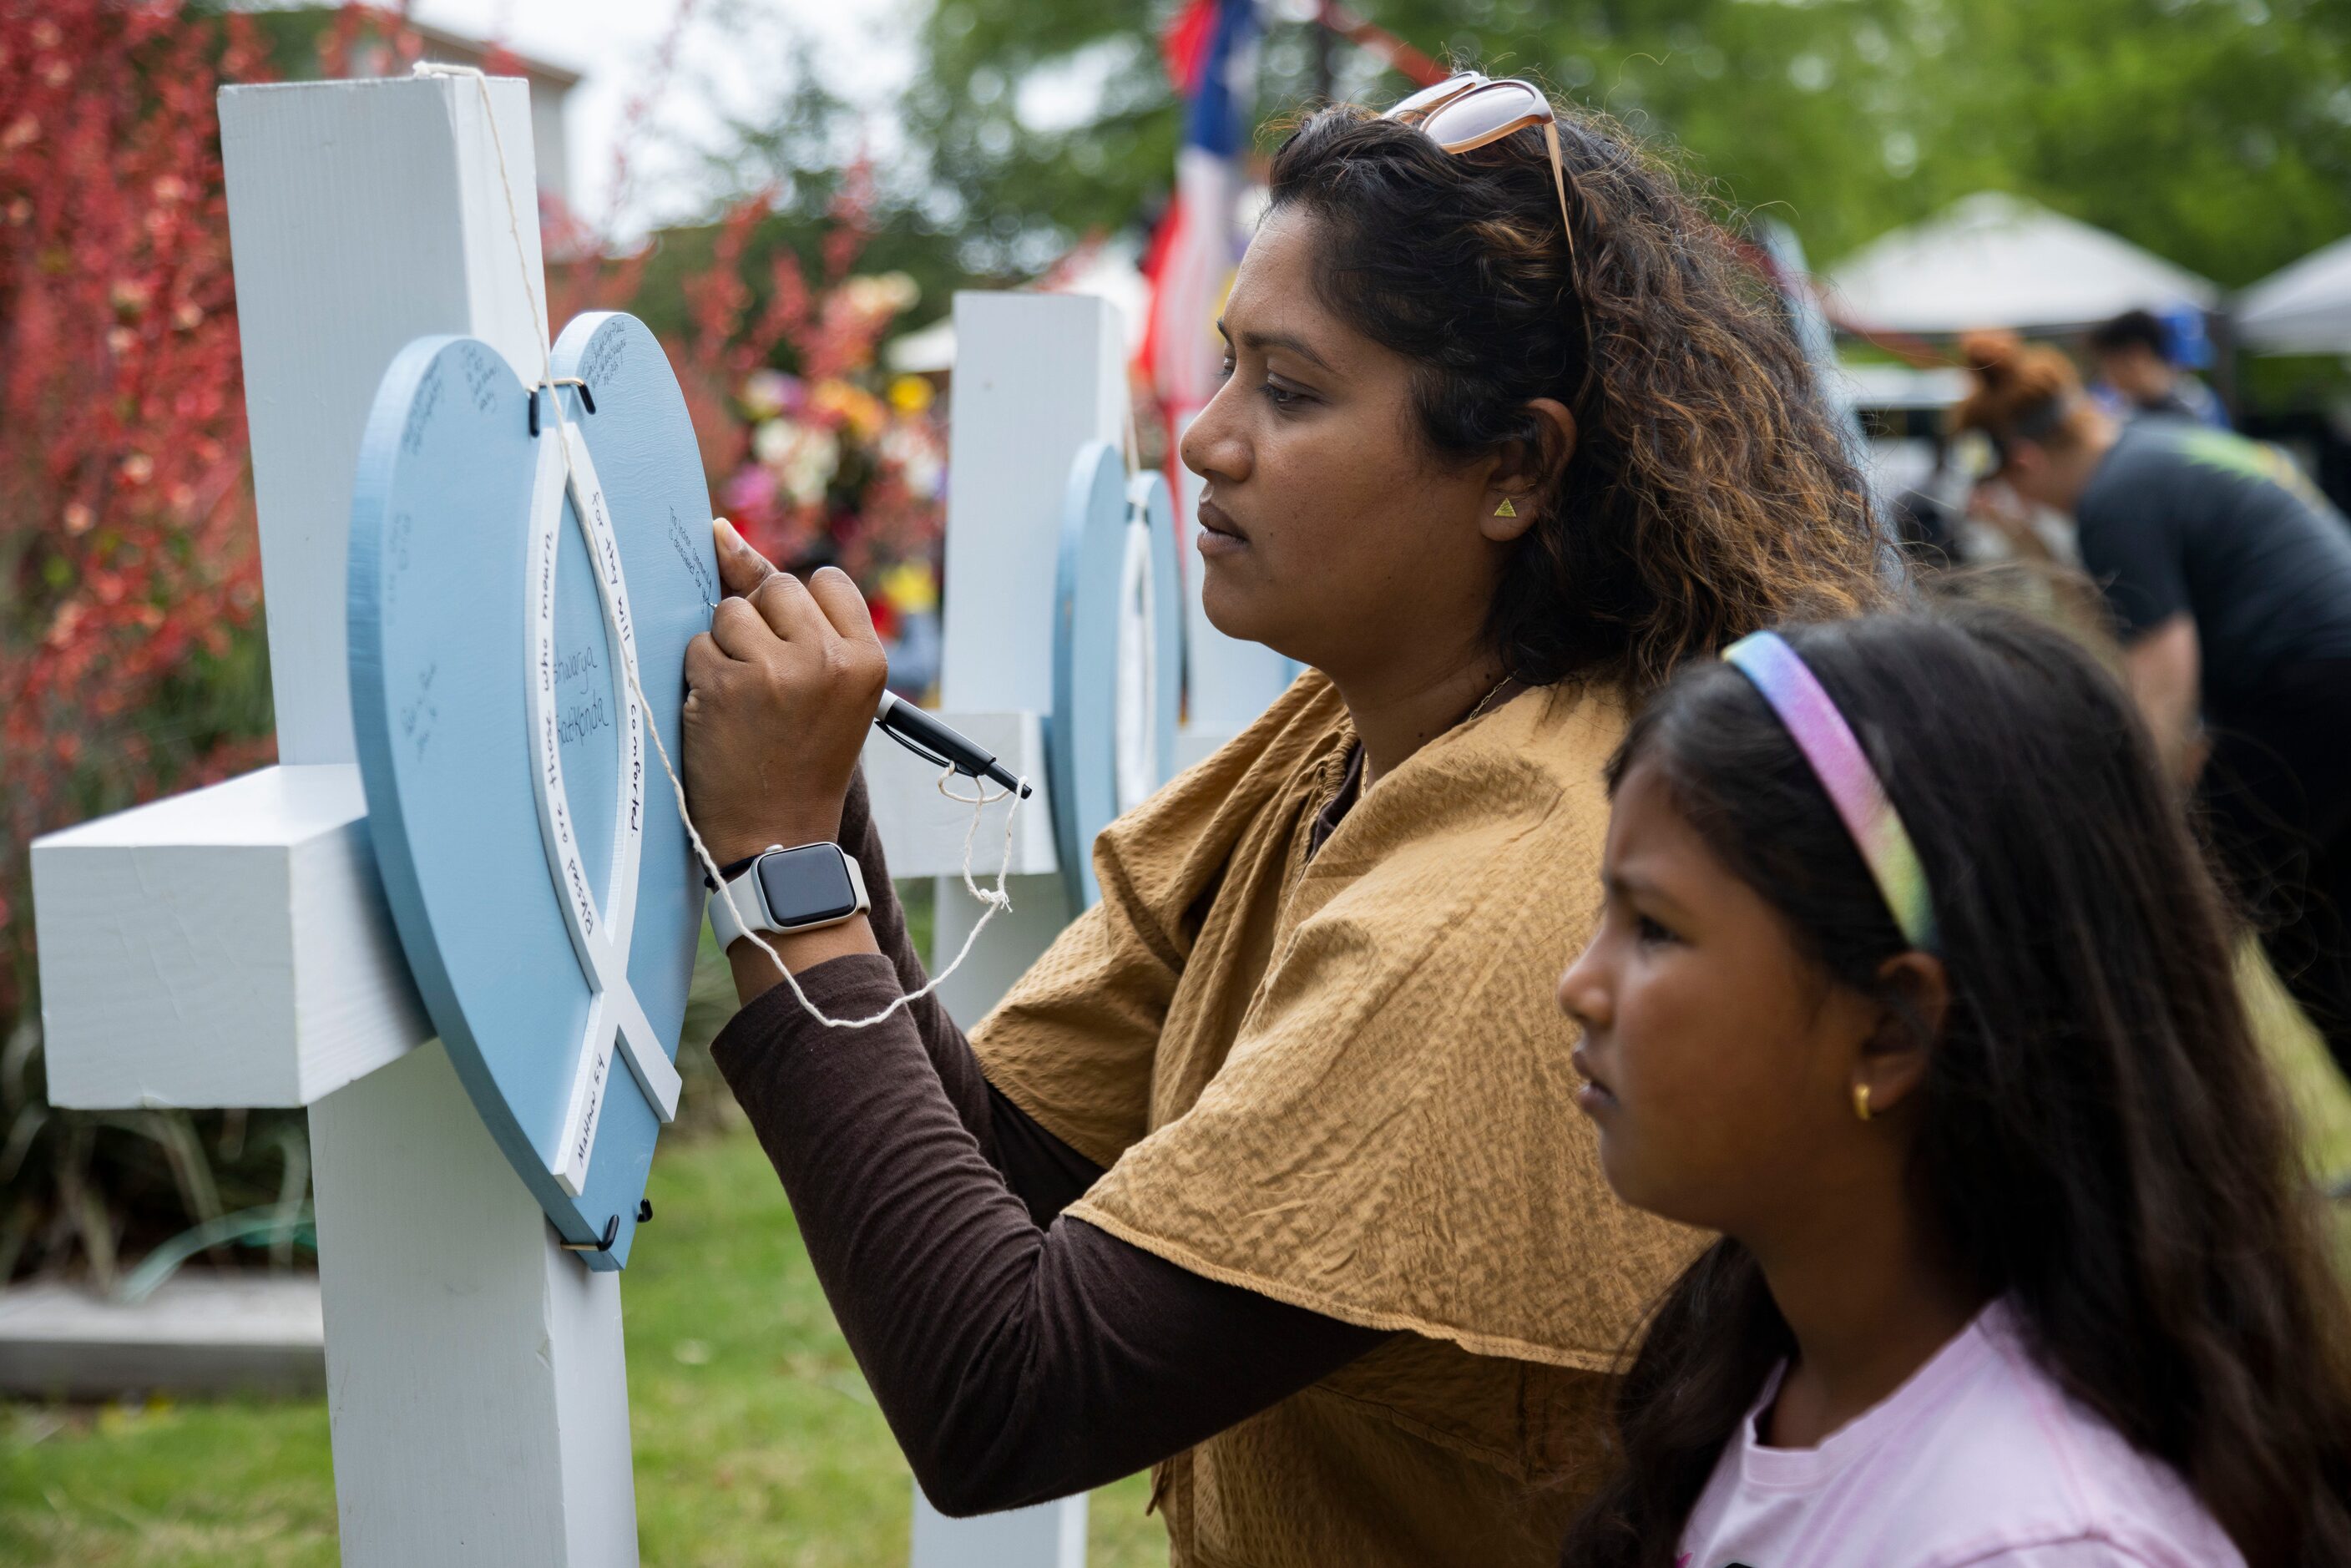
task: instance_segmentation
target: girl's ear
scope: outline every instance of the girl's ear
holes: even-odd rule
[[[1535,521],[1534,497],[1543,493],[1572,459],[1578,441],[1578,427],[1573,413],[1556,399],[1537,398],[1526,405],[1536,433],[1534,438],[1506,443],[1491,476],[1480,531],[1495,543],[1507,543],[1519,538]]]
[[[1943,1034],[1950,1000],[1948,973],[1939,958],[1914,949],[1885,961],[1877,975],[1887,1001],[1855,1064],[1855,1101],[1874,1116],[1906,1101],[1925,1079],[1934,1048]]]

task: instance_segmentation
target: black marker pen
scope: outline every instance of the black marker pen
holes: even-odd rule
[[[885,690],[873,723],[904,747],[937,765],[974,778],[992,780],[1027,799],[1033,791],[1030,785],[1001,766],[992,754],[923,710]]]

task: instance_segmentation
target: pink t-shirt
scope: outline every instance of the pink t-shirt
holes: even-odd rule
[[[1756,1417],[1777,1394],[1778,1372],[1725,1449],[1682,1535],[1679,1568],[2244,1568],[2241,1556],[2171,1467],[2134,1448],[2098,1416],[2069,1399],[2026,1353],[2009,1305],[1996,1301],[1886,1399],[1808,1450],[1766,1448],[1755,1439]]]

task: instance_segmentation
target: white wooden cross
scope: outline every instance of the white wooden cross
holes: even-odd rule
[[[1073,461],[1091,442],[1120,443],[1127,428],[1129,395],[1121,322],[1105,300],[1077,295],[962,293],[956,300],[941,715],[1031,780],[1046,777],[1042,728],[1054,706],[1053,646],[1062,502]],[[1053,802],[1040,791],[1014,821],[1010,912],[989,924],[962,967],[941,985],[941,998],[960,1025],[974,1026],[1073,918],[1050,828]],[[936,874],[934,969],[956,953],[981,913],[960,884],[967,812],[938,799],[933,769],[879,737],[863,754],[877,822],[895,876]],[[914,1536],[914,1568],[1082,1568],[1087,1503],[1084,1496],[979,1520],[948,1521],[917,1496]],[[1197,612],[1196,561],[1185,561],[1191,619],[1185,645],[1192,717],[1178,743],[1179,758],[1195,761],[1251,720],[1288,681],[1291,667],[1270,650],[1222,637]],[[1187,519],[1199,490],[1194,477],[1177,516]]]
[[[33,848],[50,1096],[68,1106],[308,1106],[341,1556],[351,1568],[490,1563],[503,1568],[598,1568],[638,1561],[618,1274],[591,1272],[567,1253],[490,1138],[436,1042],[407,974],[375,874],[352,739],[345,645],[346,547],[359,435],[381,375],[395,351],[425,333],[465,333],[495,345],[526,382],[539,377],[538,248],[528,92],[519,79],[489,84],[513,188],[505,188],[478,85],[447,78],[227,88],[219,100],[282,762],[259,773],[55,834]],[[517,267],[510,199],[530,262]]]

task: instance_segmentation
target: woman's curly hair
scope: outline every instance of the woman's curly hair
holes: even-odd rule
[[[1532,685],[1568,679],[1612,681],[1636,692],[1658,684],[1678,662],[1778,621],[1836,617],[1880,605],[1896,570],[1876,535],[1864,481],[1830,418],[1779,301],[1719,225],[1619,126],[1562,105],[1557,110],[1573,228],[1566,236],[1541,131],[1528,128],[1468,154],[1447,154],[1417,128],[1342,105],[1305,118],[1273,157],[1271,207],[1298,206],[1328,226],[1317,287],[1325,304],[1367,336],[1416,361],[1418,423],[1435,452],[1466,459],[1517,439],[1537,443],[1552,476],[1503,577],[1487,627],[1511,676]],[[1550,426],[1526,406],[1540,397],[1556,398],[1575,414],[1577,446],[1562,464]]]

